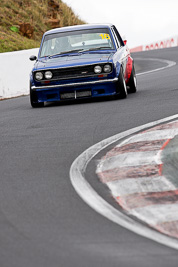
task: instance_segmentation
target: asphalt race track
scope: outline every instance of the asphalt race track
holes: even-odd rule
[[[178,257],[178,251],[137,235],[115,224],[98,214],[83,202],[72,187],[69,176],[69,172],[72,162],[85,150],[96,143],[113,135],[146,123],[167,117],[178,113],[178,65],[155,72],[137,76],[138,86],[138,94],[129,94],[126,100],[110,100],[86,101],[61,104],[49,104],[44,108],[32,109],[29,102],[29,97],[21,97],[0,102],[0,213],[0,267],[6,267],[96,267],[177,267]],[[155,59],[162,59],[174,61],[178,64],[178,48],[171,48],[154,51],[142,52],[133,54],[138,74],[168,65]],[[94,170],[97,164],[93,162],[87,171],[87,178],[111,204],[116,205],[106,188],[100,184]]]

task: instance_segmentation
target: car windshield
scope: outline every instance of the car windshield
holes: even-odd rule
[[[42,46],[40,56],[41,57],[57,55],[68,53],[77,52],[88,51],[105,49],[114,49],[114,47],[112,39],[110,33],[108,29],[102,28],[103,29],[98,29],[82,30],[78,31],[66,32],[51,34],[45,36]]]

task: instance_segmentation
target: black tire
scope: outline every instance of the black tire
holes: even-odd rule
[[[38,103],[38,100],[36,92],[35,92],[30,89],[30,102],[32,107],[35,108],[44,107],[44,102],[42,102]]]
[[[116,99],[123,99],[127,98],[127,89],[124,77],[123,70],[122,68],[121,68],[118,79],[116,86],[116,90],[117,96],[116,94]]]
[[[136,77],[134,65],[132,66],[132,70],[130,78],[128,85],[129,89],[128,87],[128,92],[131,93],[136,93],[137,90],[136,85],[137,87],[137,82]]]

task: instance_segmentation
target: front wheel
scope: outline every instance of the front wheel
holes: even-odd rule
[[[122,68],[121,67],[118,79],[116,86],[116,94],[117,92],[116,98],[123,99],[127,98],[127,89],[124,76]]]
[[[44,107],[44,102],[42,102],[38,103],[38,100],[36,92],[35,92],[30,89],[30,102],[32,107],[35,108]]]
[[[137,87],[137,82],[136,77],[134,65],[133,65],[131,74],[130,79],[128,85],[129,87],[128,92],[131,93],[136,93],[137,90],[136,85]]]

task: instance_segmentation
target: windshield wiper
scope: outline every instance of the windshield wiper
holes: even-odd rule
[[[82,50],[80,49],[70,50],[59,53],[53,55],[49,55],[48,58],[50,58],[54,56],[59,56],[65,54],[73,53],[77,52],[80,53],[90,51],[92,51],[104,49],[113,49],[110,47],[96,47],[98,48],[83,49]]]
[[[104,49],[110,49],[114,50],[110,47],[109,47],[103,46],[105,47],[99,47],[87,49],[80,50],[79,53],[81,52],[92,51]]]
[[[56,56],[66,54],[75,52],[79,52],[80,50],[81,49],[77,49],[73,50],[70,50],[59,53],[47,56],[50,58],[54,56]]]

